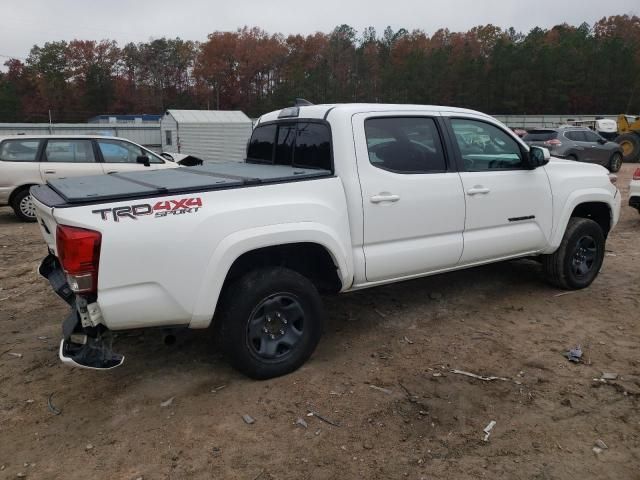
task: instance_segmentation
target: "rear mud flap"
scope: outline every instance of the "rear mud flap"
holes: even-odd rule
[[[113,352],[112,347],[113,337],[110,331],[100,325],[98,327],[84,328],[80,319],[77,302],[83,305],[86,311],[86,301],[77,298],[67,283],[66,277],[56,257],[50,254],[42,262],[39,268],[39,273],[48,280],[56,294],[71,306],[71,310],[62,325],[63,338],[60,344],[59,353],[60,360],[67,365],[94,370],[108,370],[120,366],[124,361],[124,356]]]

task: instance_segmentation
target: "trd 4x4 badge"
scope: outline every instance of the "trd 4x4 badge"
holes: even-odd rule
[[[119,222],[121,218],[129,218],[135,220],[140,216],[154,215],[155,218],[193,213],[197,212],[202,206],[202,199],[198,197],[192,198],[185,198],[173,200],[159,201],[153,205],[149,204],[141,204],[93,210],[92,213],[101,215],[102,220],[108,221],[111,217],[115,222]]]

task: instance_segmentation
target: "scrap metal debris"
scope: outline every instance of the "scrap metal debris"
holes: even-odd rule
[[[8,352],[8,355],[17,358],[22,358],[24,354],[12,352]]]
[[[580,345],[578,345],[578,346],[563,353],[564,356],[570,361],[574,363],[580,363],[582,360],[583,353]]]
[[[606,443],[600,439],[597,439],[595,442],[595,446],[603,450],[608,449],[608,447]]]
[[[48,407],[49,410],[55,415],[59,415],[63,412],[62,411],[54,406],[52,402],[52,399],[55,393],[56,392],[52,392],[49,396],[47,401]]]
[[[316,411],[311,409],[307,409],[309,413],[308,416],[314,416],[318,418],[320,420],[333,426],[340,427],[342,426],[338,423],[322,415]]]
[[[408,344],[413,344],[414,342],[410,340],[407,336],[404,336],[404,341]]]
[[[492,381],[496,380],[507,381],[512,381],[509,379],[504,377],[490,376],[483,376],[469,372],[464,371],[455,369],[450,371],[452,372],[451,373],[462,375],[477,379],[484,381]]]
[[[243,414],[242,417],[244,422],[249,425],[255,423],[256,420],[254,418],[247,414]]]
[[[176,397],[172,397],[160,403],[161,408],[162,407],[166,407],[170,406],[173,402],[175,398]]]
[[[600,376],[600,380],[615,380],[618,378],[618,374],[614,373],[607,372],[603,372],[601,378]]]
[[[482,430],[485,434],[483,441],[487,442],[491,434],[491,433],[497,422],[495,420],[491,420],[489,424]]]
[[[373,389],[382,392],[386,394],[391,394],[392,392],[392,390],[374,385],[368,385]]]
[[[307,422],[302,418],[298,418],[295,423],[297,425],[299,425],[306,429],[308,426]]]

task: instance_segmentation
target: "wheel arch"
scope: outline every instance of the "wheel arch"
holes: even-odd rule
[[[611,195],[598,192],[593,192],[589,194],[582,192],[576,192],[566,203],[563,211],[559,219],[558,225],[552,234],[550,242],[550,247],[543,252],[546,254],[552,253],[559,247],[569,222],[570,218],[576,217],[592,219],[600,225],[606,238],[614,224],[617,220],[614,215],[614,206],[612,203]]]
[[[267,227],[261,227],[231,234],[221,241],[215,249],[206,269],[205,274],[195,301],[190,328],[207,328],[212,321],[222,289],[239,276],[253,269],[268,266],[284,266],[300,273],[308,278],[321,290],[331,292],[341,291],[350,287],[353,281],[353,263],[343,246],[348,244],[340,240],[338,235],[327,227],[317,224],[307,223],[303,224],[284,224]]]

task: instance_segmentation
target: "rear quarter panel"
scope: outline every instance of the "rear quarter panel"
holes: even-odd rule
[[[206,328],[211,321],[226,274],[237,257],[255,248],[294,242],[317,242],[328,248],[343,276],[343,283],[351,277],[353,268],[348,249],[350,238],[344,192],[340,179],[334,177],[321,179],[138,200],[83,207],[56,209],[55,214],[58,223],[98,230],[103,233],[98,284],[98,301],[106,327],[120,329],[168,325],[188,325],[194,328]],[[93,210],[170,201],[191,197],[199,197],[203,207],[190,213],[158,217],[154,214],[132,218],[121,218],[117,223],[108,214],[106,221]]]

